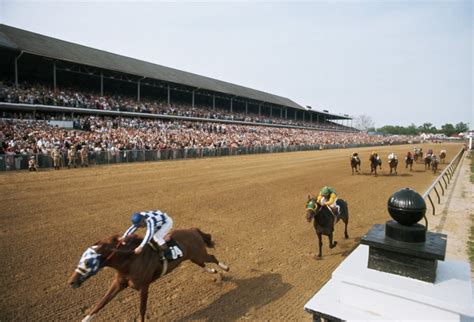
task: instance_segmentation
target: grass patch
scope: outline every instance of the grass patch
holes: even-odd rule
[[[473,162],[474,158],[474,149],[470,154],[471,165],[470,169],[471,167],[471,174],[470,178],[472,183],[474,183],[474,160]]]
[[[470,234],[468,244],[468,254],[470,259],[471,265],[471,270],[473,270],[474,271],[473,267],[474,263],[474,214],[470,213],[471,226],[470,230]],[[470,157],[471,164],[470,168],[471,170],[471,174],[470,178],[472,183],[474,183],[474,151],[471,151],[471,159]]]

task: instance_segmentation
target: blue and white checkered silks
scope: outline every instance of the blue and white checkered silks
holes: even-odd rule
[[[100,270],[101,266],[101,255],[96,250],[98,246],[92,246],[87,249],[83,254],[77,266],[75,271],[82,276],[81,279],[84,280],[89,277],[95,274]]]

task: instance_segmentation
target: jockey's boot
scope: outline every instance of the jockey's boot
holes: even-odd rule
[[[163,245],[159,246],[160,251],[161,255],[161,259],[164,260],[166,259],[169,260],[173,259],[172,251],[171,250],[166,243]]]

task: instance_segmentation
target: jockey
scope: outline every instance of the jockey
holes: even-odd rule
[[[395,152],[394,154],[393,152],[389,154],[388,157],[389,160],[395,159],[396,161],[397,157],[395,154]]]
[[[337,200],[337,196],[336,192],[333,188],[326,186],[320,191],[320,192],[317,198],[317,203],[321,205],[322,206],[328,206],[333,212],[336,211],[335,215],[338,216],[340,209],[339,204],[338,206],[336,202]]]
[[[135,232],[139,227],[146,227],[147,231],[141,244],[134,250],[135,254],[140,254],[147,243],[151,242],[152,237],[162,251],[162,256],[169,249],[164,238],[171,229],[173,225],[173,221],[167,214],[162,212],[159,209],[154,211],[139,212],[132,215],[131,220],[133,224],[127,230],[121,238],[124,239]]]

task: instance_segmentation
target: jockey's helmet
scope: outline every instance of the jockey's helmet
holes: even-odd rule
[[[139,226],[140,223],[143,217],[140,213],[134,213],[131,218],[131,222],[132,220],[133,225],[138,226]]]
[[[329,195],[331,193],[331,189],[327,186],[326,186],[320,191],[320,195],[325,196]]]

